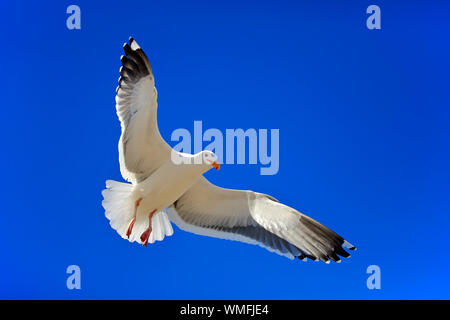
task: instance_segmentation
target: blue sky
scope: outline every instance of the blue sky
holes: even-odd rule
[[[1,227],[0,298],[53,299],[436,299],[450,298],[448,239],[450,218],[449,125],[449,3],[444,1],[354,1],[345,4],[332,1],[249,1],[205,2],[149,1],[4,2],[0,3],[2,39],[3,107],[3,170]],[[107,222],[101,203],[105,179],[120,180],[117,145],[121,129],[115,113],[114,98],[123,43],[132,34],[151,59],[159,97],[159,127],[166,141],[176,128],[192,129],[194,120],[202,120],[204,128],[280,129],[280,170],[276,176],[260,176],[258,165],[223,165],[221,171],[206,174],[211,181],[225,187],[249,189],[269,194],[331,227],[359,248],[351,258],[338,264],[291,261],[254,246],[188,234],[175,227],[175,235],[147,248],[122,240]],[[381,6],[382,30],[367,30],[365,9],[372,4]],[[73,264],[81,266],[82,290],[66,289],[66,267]],[[66,29],[66,7],[72,3],[81,6],[81,30]],[[381,269],[381,290],[367,290],[367,266],[378,265]]]

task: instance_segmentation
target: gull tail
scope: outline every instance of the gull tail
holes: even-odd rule
[[[148,228],[148,219],[146,215],[138,215],[129,238],[126,234],[129,224],[133,217],[134,213],[134,202],[131,196],[134,186],[128,183],[123,183],[111,180],[106,180],[106,188],[102,192],[103,198],[102,205],[105,210],[105,215],[110,222],[111,227],[123,238],[133,242],[142,243],[140,236]],[[152,216],[152,230],[148,242],[152,243],[163,240],[165,236],[172,236],[173,230],[170,221],[165,211],[160,211]]]

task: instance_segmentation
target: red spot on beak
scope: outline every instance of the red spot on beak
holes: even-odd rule
[[[221,169],[220,168],[220,163],[219,163],[216,161],[215,161],[211,163],[212,167],[213,167],[217,170]]]

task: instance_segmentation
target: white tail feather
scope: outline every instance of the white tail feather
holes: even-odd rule
[[[123,183],[111,180],[106,180],[106,189],[102,191],[103,199],[102,204],[105,210],[105,216],[109,219],[111,227],[118,232],[121,237],[133,242],[143,243],[140,239],[141,234],[145,231],[148,226],[148,219],[143,216],[138,216],[134,225],[133,230],[129,238],[126,235],[126,233],[129,223],[133,217],[134,211],[134,202],[131,196],[134,186],[128,183]],[[174,233],[169,219],[165,211],[160,211],[152,216],[152,231],[148,242],[153,243],[156,241],[162,241],[165,236],[170,236]]]

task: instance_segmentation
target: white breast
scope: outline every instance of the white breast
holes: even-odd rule
[[[199,165],[185,164],[175,164],[169,160],[149,177],[140,183],[136,185],[132,196],[136,199],[143,198],[143,199],[139,207],[139,215],[141,212],[147,214],[156,209],[157,211],[162,210],[172,204],[186,192],[196,181],[202,174],[202,169]]]

